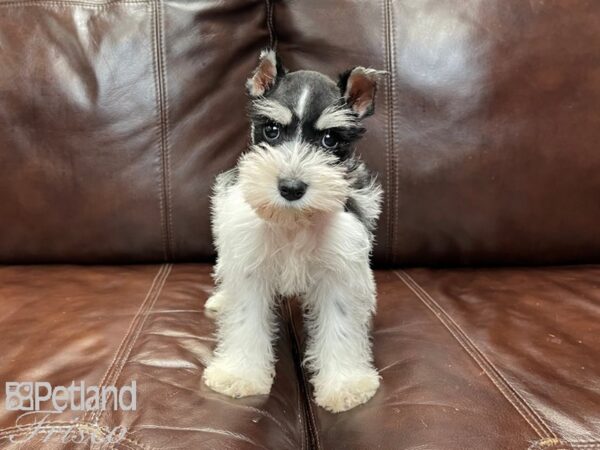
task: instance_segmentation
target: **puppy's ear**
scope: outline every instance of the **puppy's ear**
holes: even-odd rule
[[[274,86],[278,78],[284,76],[286,72],[280,60],[273,49],[266,49],[260,52],[259,63],[252,75],[246,82],[246,86],[248,93],[251,97],[256,97],[264,95],[267,92]]]
[[[385,72],[359,66],[349,70],[341,74],[339,80],[338,85],[345,101],[357,115],[359,119],[373,114],[374,110],[374,103],[378,79],[387,72]]]

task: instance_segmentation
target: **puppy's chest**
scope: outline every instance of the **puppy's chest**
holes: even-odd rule
[[[266,233],[265,238],[266,250],[262,268],[268,273],[268,277],[272,280],[278,293],[284,295],[301,294],[309,288],[316,272],[322,263],[322,247],[320,241],[322,237],[313,230],[301,230],[293,231],[289,230],[284,232]]]

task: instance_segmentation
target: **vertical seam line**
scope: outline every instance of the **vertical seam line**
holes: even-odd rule
[[[163,235],[163,243],[164,259],[168,261],[173,257],[172,217],[172,206],[171,197],[170,174],[169,123],[169,117],[166,81],[162,4],[162,0],[154,0],[153,5],[153,44],[154,62],[153,67],[155,75],[159,147],[160,151],[160,180],[161,202],[161,216]]]
[[[269,48],[274,49],[277,45],[277,41],[275,33],[274,22],[274,8],[273,4],[271,0],[266,0],[267,27],[269,35]]]
[[[282,318],[286,321],[288,336],[289,336],[292,353],[292,360],[294,367],[294,374],[297,376],[296,389],[298,397],[297,406],[298,410],[297,413],[302,431],[302,440],[301,444],[302,450],[309,448],[308,446],[311,439],[309,425],[307,419],[308,415],[306,411],[304,396],[305,398],[304,392],[300,378],[298,375],[298,368],[296,358],[296,351],[295,338],[291,323],[291,312],[286,299],[282,305]]]
[[[154,2],[148,4],[151,11],[150,29],[150,33],[152,37],[152,67],[154,78],[155,102],[156,125],[157,147],[159,155],[160,163],[158,170],[159,174],[158,185],[159,183],[159,199],[160,219],[161,235],[163,251],[163,259],[166,260],[168,256],[168,251],[167,234],[165,228],[165,193],[163,187],[164,183],[163,181],[162,148],[162,137],[161,125],[159,77],[157,68],[158,64],[157,62],[156,33],[156,16],[155,11],[156,7]]]
[[[171,157],[170,134],[170,114],[169,105],[168,84],[166,54],[166,47],[165,40],[163,2],[159,0],[160,24],[160,32],[161,70],[163,83],[164,109],[164,140],[165,144],[167,196],[168,224],[168,238],[170,253],[170,257],[173,258],[175,250],[173,233],[174,231],[173,224],[172,203],[171,174]]]
[[[292,350],[296,357],[294,362],[296,363],[300,386],[304,401],[305,411],[307,422],[307,427],[309,442],[314,445],[314,448],[318,450],[322,448],[317,428],[315,416],[313,411],[311,398],[309,396],[309,389],[304,370],[302,366],[302,362],[300,354],[300,346],[293,317],[289,300],[285,302],[287,308],[288,322],[290,330],[290,335],[292,342]]]
[[[394,196],[393,219],[391,222],[390,246],[392,250],[391,260],[394,265],[397,261],[397,256],[398,252],[396,248],[397,235],[395,227],[398,225],[399,193],[399,154],[395,147],[394,142],[396,134],[396,126],[394,101],[396,97],[396,86],[394,76],[396,72],[396,62],[395,58],[396,52],[396,36],[394,15],[391,1],[388,0],[389,46],[389,60],[390,68],[389,72],[390,82],[390,114],[391,142],[392,158],[394,162],[394,183],[395,189]]]
[[[508,381],[487,357],[475,344],[462,329],[431,295],[423,288],[405,271],[394,271],[394,273],[415,295],[438,319],[468,354],[480,367],[500,392],[526,421],[540,438],[558,438],[554,432],[528,403]]]
[[[395,163],[393,144],[393,129],[392,125],[393,117],[393,82],[391,46],[390,13],[389,4],[389,0],[383,0],[382,4],[384,27],[384,59],[385,69],[388,74],[386,86],[386,133],[385,141],[386,147],[386,193],[388,201],[388,212],[386,224],[387,232],[387,254],[386,259],[389,264],[393,261],[394,250],[393,223],[395,204],[394,191]]]

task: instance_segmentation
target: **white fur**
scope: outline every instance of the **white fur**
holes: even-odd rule
[[[276,101],[264,98],[260,98],[253,102],[253,108],[257,114],[262,115],[282,125],[287,125],[291,123],[293,115],[290,109]]]
[[[263,144],[255,147],[241,158],[239,165],[239,180],[245,199],[258,215],[267,220],[281,224],[293,225],[299,222],[309,222],[314,214],[342,209],[349,193],[349,183],[345,176],[344,170],[335,164],[335,156],[322,152],[313,151],[310,146],[299,141],[285,143],[275,148]],[[300,179],[308,185],[305,195],[299,200],[290,202],[281,197],[278,188],[278,179]]]
[[[218,312],[218,345],[213,359],[204,373],[204,381],[213,390],[235,397],[269,393],[274,374],[275,307],[278,296],[299,295],[303,298],[309,340],[305,362],[311,373],[317,403],[330,411],[341,412],[365,402],[373,396],[379,384],[379,376],[372,363],[369,323],[375,308],[375,286],[369,263],[371,236],[364,224],[354,215],[342,208],[350,190],[342,170],[328,161],[326,153],[312,151],[303,144],[296,143],[275,148],[261,145],[243,157],[239,165],[239,180],[235,181],[233,171],[218,178],[213,199],[213,228],[219,257],[214,271],[219,291],[207,302],[206,309]],[[304,180],[309,186],[304,199],[287,204],[277,193],[277,177],[282,174]],[[380,191],[374,192],[372,200],[378,209]]]
[[[305,85],[300,95],[297,103],[295,107],[295,111],[297,116],[301,119],[305,116],[304,115],[308,100],[310,93],[310,87]]]
[[[353,111],[345,107],[334,105],[324,109],[315,124],[315,128],[322,130],[333,128],[346,128],[356,126],[359,121]]]
[[[218,290],[206,301],[205,306],[205,315],[211,318],[217,318],[218,314],[225,306],[227,299],[224,290]]]
[[[274,65],[276,65],[276,52],[272,49],[264,49],[260,51],[259,60],[262,60],[267,59]],[[371,70],[375,70],[373,69],[368,69]]]

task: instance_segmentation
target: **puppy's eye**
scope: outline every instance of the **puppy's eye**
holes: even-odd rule
[[[276,123],[269,123],[264,126],[263,130],[263,134],[266,139],[270,141],[277,139],[280,135],[281,130],[280,129],[280,125]]]
[[[328,131],[324,135],[322,139],[322,143],[323,147],[330,149],[333,149],[337,147],[339,142],[336,136],[332,134],[332,133]]]

